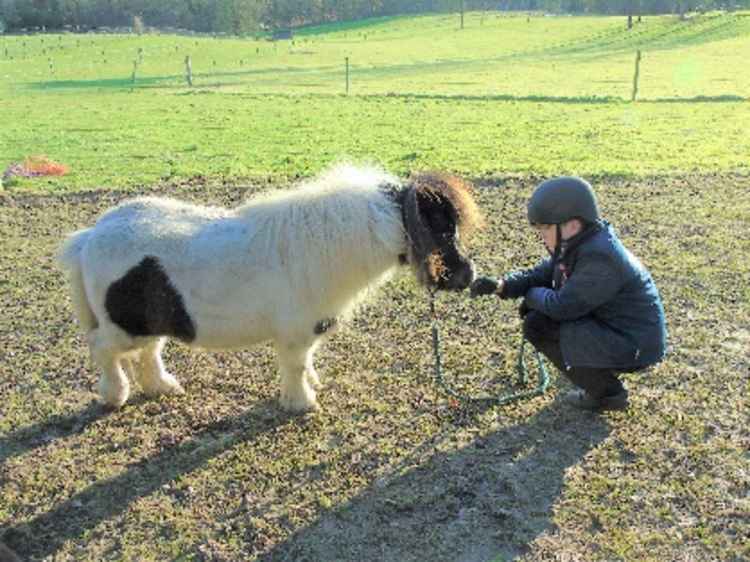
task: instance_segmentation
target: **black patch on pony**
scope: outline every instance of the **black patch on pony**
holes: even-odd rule
[[[337,324],[337,318],[327,318],[317,322],[314,327],[313,331],[315,335],[321,335],[327,332]]]
[[[196,333],[194,323],[185,308],[182,297],[173,286],[156,257],[146,256],[142,261],[109,287],[105,299],[105,307],[112,321],[132,336],[171,336],[187,342],[194,340]]]

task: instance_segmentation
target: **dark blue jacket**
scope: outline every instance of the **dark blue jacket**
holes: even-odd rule
[[[664,312],[659,293],[648,270],[623,245],[610,225],[603,220],[563,244],[561,255],[557,260],[547,259],[534,268],[507,275],[501,298],[525,297],[526,305],[560,322],[560,343],[565,363],[573,367],[611,368],[624,371],[636,370],[658,362],[665,356],[667,335]]]

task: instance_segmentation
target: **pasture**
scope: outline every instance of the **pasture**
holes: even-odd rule
[[[747,14],[709,15],[680,22],[672,18],[647,18],[630,33],[619,18],[530,18],[472,14],[462,32],[453,17],[428,17],[380,21],[353,29],[336,26],[303,31],[292,41],[151,35],[55,35],[0,38],[0,91],[3,120],[0,136],[2,164],[40,153],[71,166],[67,178],[47,184],[51,189],[129,188],[196,176],[286,178],[312,174],[340,158],[371,159],[401,173],[428,167],[453,170],[473,176],[512,173],[551,174],[565,172],[628,175],[745,168],[750,147],[749,76],[740,70],[750,55],[750,18]],[[635,52],[642,49],[638,104],[630,104]],[[191,55],[195,86],[189,89],[184,78],[184,58]],[[345,95],[345,57],[350,57],[350,96]],[[135,84],[131,81],[134,61],[139,61]]]
[[[0,38],[0,167],[40,153],[71,166],[67,177],[6,180],[0,195],[0,339],[0,539],[30,560],[266,560],[270,561],[747,560],[749,493],[750,297],[747,232],[750,209],[750,77],[740,70],[750,54],[750,17],[743,14],[697,16],[683,23],[673,18],[648,18],[629,35],[621,18],[533,18],[471,14],[463,31],[453,17],[401,18],[303,31],[290,41],[150,35],[55,35]],[[65,233],[90,223],[100,212],[134,193],[166,194],[209,204],[235,205],[254,192],[280,187],[344,158],[373,160],[399,173],[433,167],[456,171],[474,179],[487,225],[470,246],[480,272],[496,274],[534,264],[543,250],[525,224],[524,202],[539,179],[555,173],[580,173],[594,182],[604,211],[629,247],[651,270],[664,298],[670,336],[668,360],[647,374],[626,376],[632,399],[629,411],[598,416],[573,411],[560,400],[568,385],[555,374],[547,395],[505,407],[465,406],[448,399],[433,382],[428,298],[406,274],[392,279],[318,355],[322,412],[293,417],[278,410],[274,351],[263,345],[232,353],[191,353],[176,343],[166,347],[166,360],[185,386],[186,396],[157,400],[133,399],[121,412],[106,412],[91,393],[97,378],[52,255]],[[476,393],[511,389],[520,331],[514,302],[443,294],[438,301],[448,373],[462,389]],[[639,102],[629,103],[635,49],[643,51]],[[194,87],[187,87],[182,74],[186,55],[192,55]],[[343,58],[351,60],[350,95],[344,95]],[[139,47],[144,51],[134,84],[130,78]]]

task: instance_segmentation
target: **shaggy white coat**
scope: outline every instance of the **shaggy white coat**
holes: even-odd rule
[[[399,255],[409,252],[400,208],[379,186],[400,184],[398,179],[378,169],[341,166],[293,190],[261,195],[235,209],[204,207],[163,198],[141,198],[126,202],[106,212],[93,227],[73,233],[62,247],[59,259],[70,280],[74,310],[86,334],[93,360],[103,372],[99,389],[104,402],[119,408],[129,397],[128,371],[149,395],[183,392],[179,382],[165,370],[160,355],[165,338],[131,336],[109,320],[105,307],[106,290],[148,255],[157,257],[197,328],[192,346],[214,350],[243,347],[271,339],[276,346],[281,377],[281,406],[289,411],[304,411],[317,408],[315,389],[321,384],[313,366],[313,353],[322,336],[314,334],[314,327],[321,319],[345,317],[370,288],[381,284],[399,263]]]

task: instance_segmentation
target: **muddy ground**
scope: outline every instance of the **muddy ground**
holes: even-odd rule
[[[670,331],[670,357],[647,374],[627,375],[632,407],[626,412],[598,415],[573,411],[560,400],[568,385],[554,373],[552,388],[543,396],[509,406],[463,405],[447,398],[433,380],[427,297],[405,273],[388,282],[316,356],[323,383],[322,412],[305,416],[284,415],[275,404],[278,386],[272,347],[263,345],[233,353],[195,353],[176,343],[167,347],[166,363],[187,389],[186,396],[147,401],[138,391],[122,411],[109,412],[99,405],[93,390],[97,377],[73,318],[63,279],[52,262],[55,249],[67,232],[90,224],[100,212],[131,194],[104,191],[56,195],[0,192],[0,477],[0,538],[26,559],[37,560],[490,561],[515,560],[745,560],[749,558],[750,494],[748,403],[750,388],[749,177],[729,174],[595,181],[605,215],[613,222],[625,243],[651,270],[663,295]],[[451,294],[439,300],[448,376],[467,393],[512,391],[520,326],[513,303]],[[481,273],[497,274],[536,263],[543,251],[524,221],[524,202],[536,181],[535,177],[481,179],[476,190],[488,224],[471,247]],[[214,204],[234,205],[266,184],[231,185],[198,180],[146,190]]]

